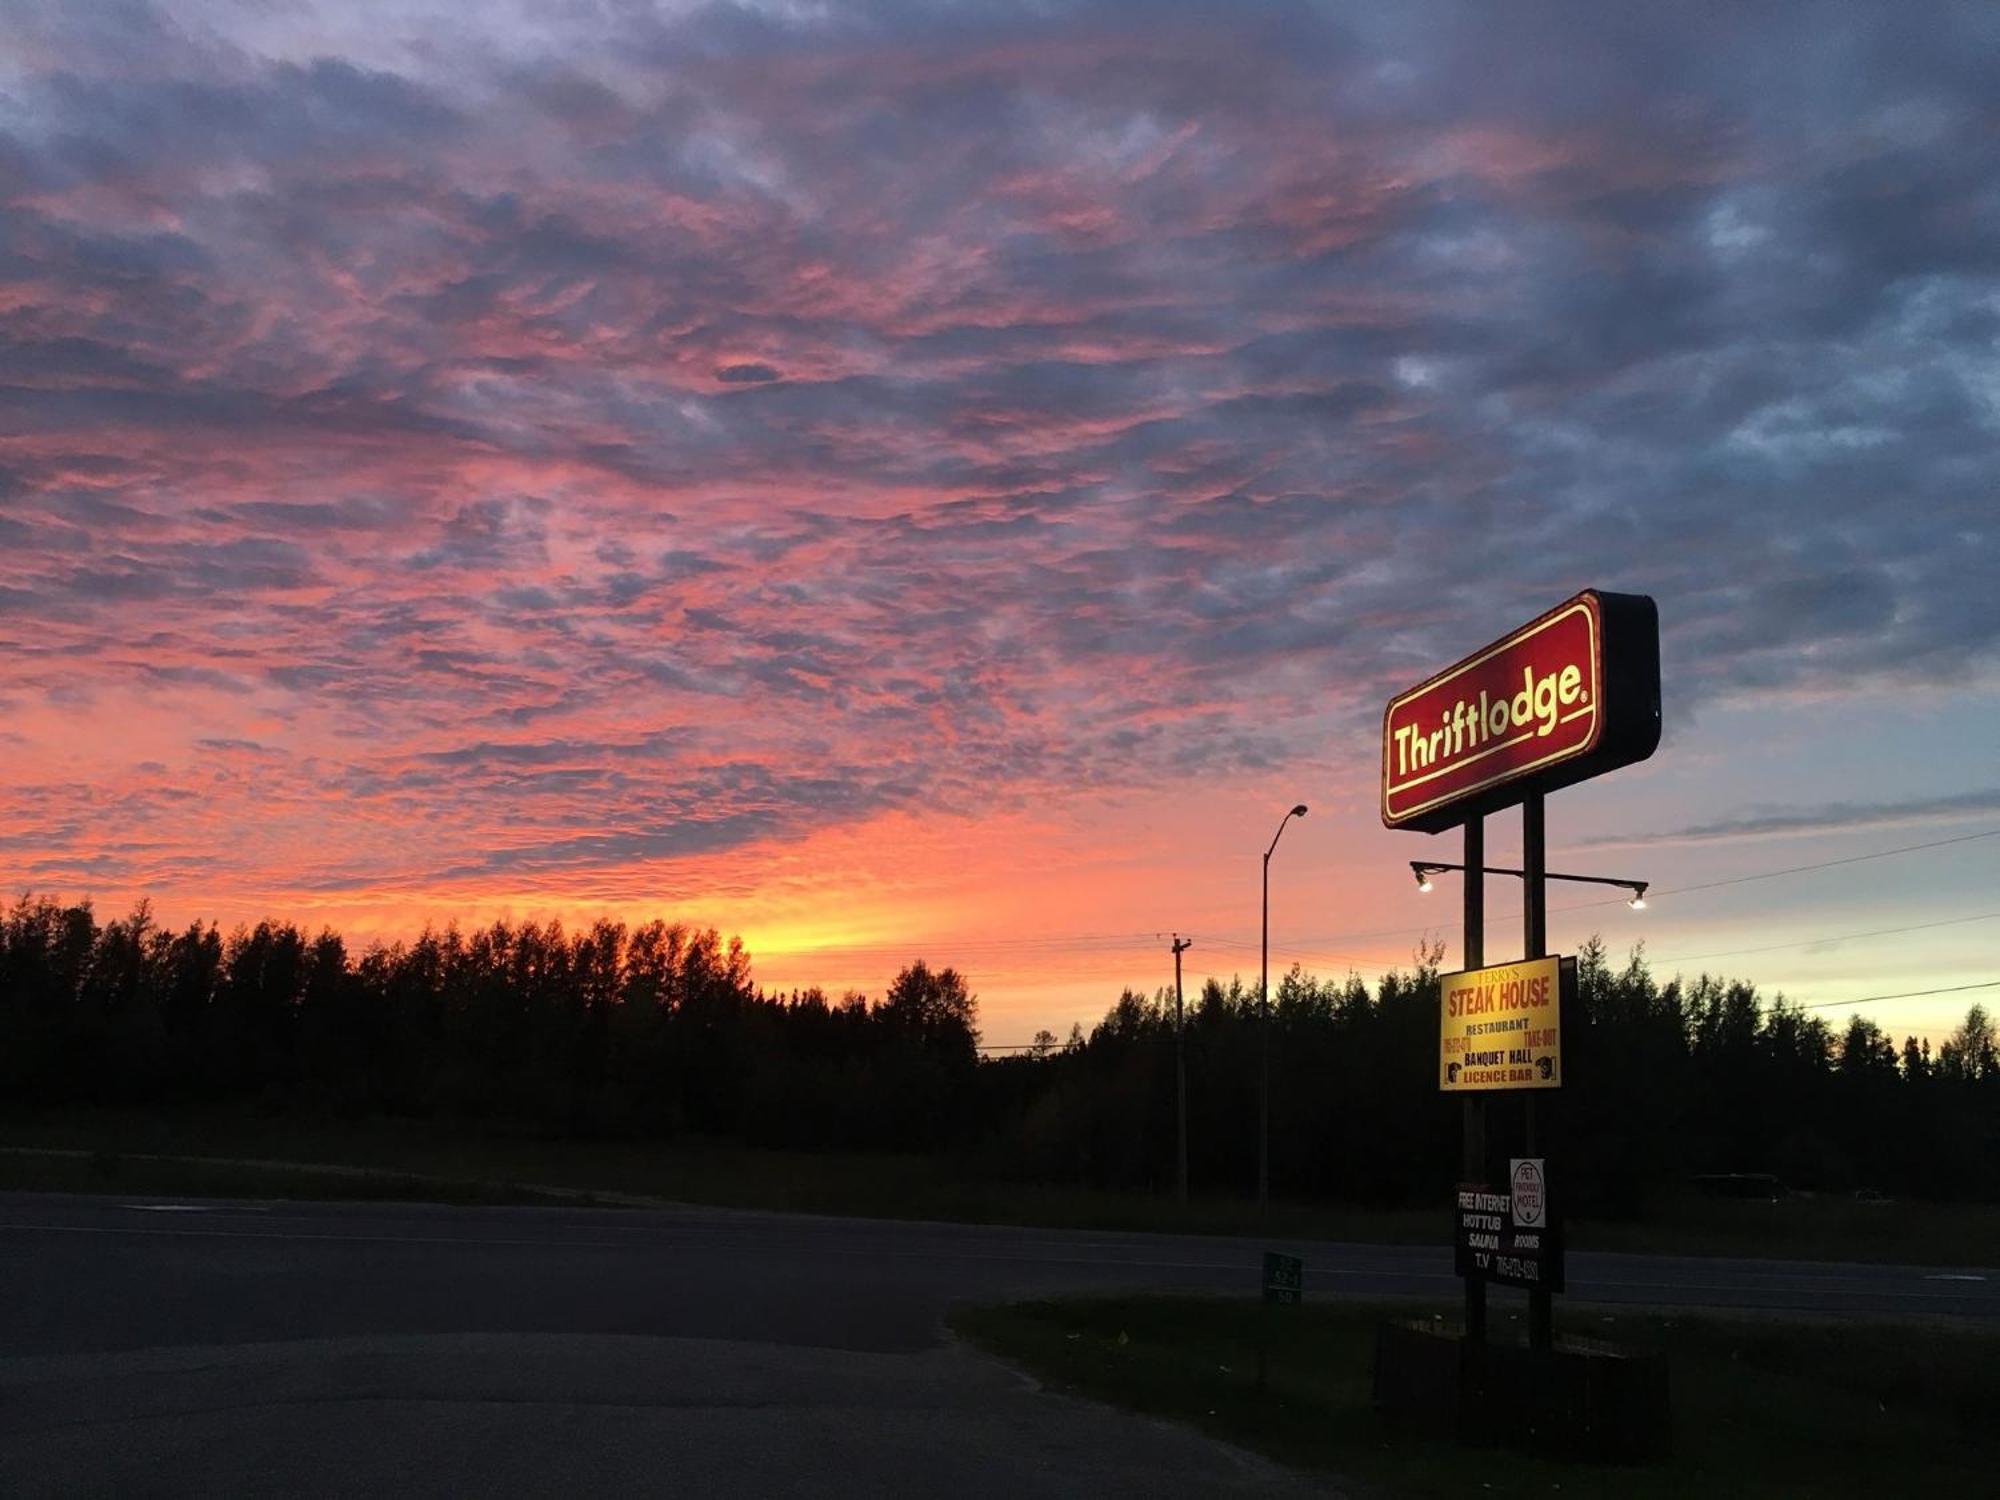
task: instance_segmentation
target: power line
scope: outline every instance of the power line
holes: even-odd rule
[[[1699,954],[1649,956],[1650,963],[1661,966],[1728,957],[1765,953],[1826,943],[1846,942],[2000,919],[2000,912],[1994,912],[1880,929],[1816,934],[1780,943],[1758,945],[1728,950],[1712,950]],[[1271,954],[1309,964],[1336,964],[1377,979],[1398,967],[1338,951],[1272,946]],[[1013,967],[993,968],[982,966],[976,977],[983,981],[1041,977],[1040,969]],[[1110,974],[1127,965],[1121,956],[1101,953],[1085,955],[1094,961],[1088,966],[1093,976]],[[1247,953],[1257,951],[1257,945],[1227,938],[1203,935],[1200,940],[1207,945]],[[1424,932],[1435,930],[1429,927],[1409,931]]]
[[[1026,957],[1082,950],[1103,964],[1122,963],[1125,954],[1093,945],[1142,943],[1167,936],[1164,932],[1085,934],[869,944],[811,946],[775,952],[767,957],[802,958],[819,955],[904,955],[925,947],[976,956],[981,952]],[[1694,893],[1958,845],[2000,836],[2000,827],[1957,836],[1673,888],[1654,888],[1656,896]],[[1806,946],[1817,943],[1887,935],[2000,918],[2000,912],[1860,933],[1828,935],[1779,944],[1652,960],[1664,964]],[[1331,959],[1378,978],[1394,968],[1331,949],[1271,948],[1274,955],[1312,964]],[[1419,936],[1456,930],[1456,922],[1439,922],[1399,928],[1324,934],[1327,940]],[[1037,976],[1040,970],[1006,966],[980,975],[986,981]],[[1621,897],[1551,907],[1552,914],[1625,904]],[[1257,945],[1215,936],[1201,936],[1202,943],[1245,952],[1254,951]],[[1868,1003],[1874,999],[1907,998],[1952,991],[1942,990],[1823,1004],[1827,1006]],[[1015,1047],[981,1049],[1033,1051],[1033,1043]],[[1492,920],[1507,921],[1519,912],[1497,914]]]
[[[1686,963],[1709,959],[1757,954],[1827,943],[1847,942],[2000,919],[2000,911],[1880,929],[1818,934],[1784,942],[1688,955],[1647,956],[1649,963],[1658,966]],[[1392,971],[1394,966],[1362,961],[1351,955],[1323,950],[1281,949],[1273,946],[1271,953],[1308,962],[1331,959],[1346,963],[1353,969],[1378,975]],[[1226,939],[1209,938],[1204,941],[1224,947],[1254,951],[1255,946]]]
[[[907,940],[887,940],[876,943],[840,943],[804,944],[794,947],[776,947],[764,950],[767,954],[786,957],[826,955],[903,955],[927,948],[943,951],[997,951],[1058,949],[1104,944],[1142,944],[1150,942],[1162,934],[1136,932],[1120,934],[1047,934],[1029,937],[967,938],[931,937]]]
[[[1701,954],[1649,956],[1649,963],[1662,966],[1718,958],[1764,953],[1825,943],[1834,943],[1901,934],[2000,919],[2000,911],[1880,929],[1818,934],[1785,942],[1724,950],[1712,950]],[[1379,974],[1390,972],[1395,966],[1360,960],[1351,955],[1324,950],[1308,950],[1272,947],[1271,953],[1305,961],[1336,959],[1360,970]],[[1256,946],[1225,939],[1209,938],[1208,942],[1227,947],[1251,950]],[[1406,929],[1416,933],[1432,928]]]
[[[1835,934],[1824,934],[1788,942],[1728,950],[1721,950],[1695,955],[1682,955],[1651,958],[1649,962],[1661,965],[1690,962],[1712,958],[1762,953],[1823,943],[1839,942],[1928,930],[1943,927],[2000,919],[2000,911],[1905,926]]]
[[[2000,987],[2000,978],[1968,984],[1931,989],[1870,996],[1851,1000],[1819,1002],[1795,1007],[1802,1010],[1812,1010],[1945,994]]]
[[[2000,836],[2000,827],[1950,838],[1874,851],[1867,853],[1674,888],[1654,887],[1649,890],[1649,899],[1777,878],[1975,841]],[[1455,930],[1459,924],[1453,920],[1388,929],[1352,930],[1315,935],[1306,941],[1324,940],[1330,942],[1358,939],[1408,936]],[[1616,897],[1551,907],[1550,914],[1625,905],[1625,897]],[[1518,910],[1488,915],[1488,923],[1508,921],[1521,915]]]
[[[1388,972],[1394,965],[1384,965],[1373,960],[1364,960],[1354,955],[1325,949],[1306,949],[1272,946],[1268,951],[1275,956],[1288,957],[1303,961],[1336,960],[1357,969],[1370,971],[1379,974]],[[1249,952],[1258,951],[1258,945],[1230,939],[1206,936],[1201,941],[1212,945]]]
[[[1817,1002],[1792,1006],[1796,1010],[1814,1010],[1958,993],[2000,987],[2000,978],[1966,984],[1904,992],[1887,993],[1846,1000]],[[1037,1050],[1038,1044],[981,1044],[979,1051],[1005,1051],[1009,1052]],[[1049,1050],[1060,1050],[1063,1044],[1058,1043]]]
[[[1886,850],[1823,861],[1772,871],[1656,891],[1656,895],[1681,894],[1836,867],[1896,855],[1948,846],[1993,837],[2000,834],[2000,827],[1980,832]]]
[[[924,947],[954,953],[1038,952],[1072,950],[1093,945],[1150,943],[1168,935],[1164,932],[1042,934],[1033,936],[953,939],[946,938],[868,943],[806,945],[765,951],[765,960],[828,956],[907,955]],[[1649,894],[1653,897],[1692,893],[1940,848],[2000,836],[2000,827],[1978,832],[1839,858],[1672,888],[1655,887]],[[1433,922],[1389,929],[1351,930],[1315,936],[1330,941],[1418,935],[1455,929],[1457,922]],[[1366,969],[1384,970],[1380,964],[1328,948],[1273,947],[1272,954],[1303,959],[1338,959]],[[1622,896],[1551,907],[1551,914],[1626,904]],[[1204,934],[1203,943],[1249,951],[1258,945]],[[1506,921],[1520,913],[1496,913],[1488,921]]]

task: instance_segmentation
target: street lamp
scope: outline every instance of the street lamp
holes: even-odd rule
[[[1646,894],[1650,883],[1646,881],[1618,878],[1544,872],[1545,880],[1609,885],[1632,892],[1626,905],[1635,910],[1647,910]],[[1416,878],[1419,891],[1428,893],[1434,889],[1430,876],[1435,873],[1466,870],[1463,864],[1411,860],[1410,865]],[[1482,873],[1526,878],[1524,870],[1517,868],[1482,866]]]
[[[1260,1216],[1268,1214],[1269,1183],[1270,1025],[1268,986],[1268,939],[1269,869],[1271,857],[1291,818],[1305,816],[1309,809],[1303,803],[1293,806],[1281,821],[1263,858],[1262,935],[1260,951],[1260,1012],[1261,1058],[1259,1136],[1258,1197]]]

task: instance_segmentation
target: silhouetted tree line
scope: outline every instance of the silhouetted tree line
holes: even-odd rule
[[[818,989],[777,998],[756,990],[741,943],[677,925],[600,923],[573,933],[558,923],[497,924],[465,935],[454,927],[352,956],[340,936],[267,921],[226,935],[210,924],[162,931],[143,904],[128,918],[98,925],[89,905],[23,898],[0,920],[0,1099],[27,1103],[167,1106],[233,1103],[343,1115],[381,1114],[499,1121],[555,1134],[669,1137],[686,1132],[772,1145],[922,1146],[965,1138],[972,1124],[977,1039],[973,999],[957,972],[913,962],[876,1004],[855,993],[833,1003]]]
[[[1977,1006],[1936,1052],[1914,1036],[1901,1045],[1858,1014],[1839,1028],[1784,998],[1764,1004],[1751,984],[1708,976],[1660,982],[1637,953],[1618,969],[1595,939],[1579,954],[1578,1005],[1565,1016],[1565,1087],[1542,1097],[1542,1130],[1559,1140],[1571,1208],[1599,1213],[1636,1212],[1649,1193],[1706,1174],[1770,1173],[1793,1189],[2000,1200],[2000,1050],[1993,1021]],[[1435,1205],[1461,1172],[1461,1102],[1436,1088],[1439,950],[1368,988],[1358,977],[1323,983],[1295,969],[1273,987],[1270,1030],[1272,1191],[1278,1195]],[[996,1133],[1008,1144],[994,1159],[1030,1176],[1170,1192],[1176,1165],[1175,1021],[1171,990],[1145,997],[1127,990],[1091,1034],[983,1069],[1013,1076]],[[1263,1042],[1255,987],[1211,981],[1188,1003],[1185,1030],[1190,1123],[1190,1177],[1197,1193],[1255,1185],[1257,1092]],[[1521,1095],[1488,1096],[1488,1145],[1495,1159],[1522,1153]]]
[[[1089,1035],[1041,1036],[1030,1055],[979,1062],[975,1001],[958,972],[911,963],[880,998],[759,991],[740,943],[675,924],[498,924],[467,934],[453,928],[352,955],[339,935],[266,922],[225,935],[211,924],[164,931],[146,909],[101,925],[89,905],[23,898],[0,918],[0,1105],[249,1106],[260,1110],[481,1120],[558,1135],[667,1138],[686,1133],[771,1145],[955,1151],[990,1173],[1090,1186],[1168,1191],[1174,1181],[1176,1040],[1171,995],[1125,993]],[[2000,1200],[2000,1043],[1980,1007],[1939,1047],[1893,1039],[1859,1015],[1836,1031],[1819,1015],[1724,978],[1656,980],[1639,954],[1617,969],[1594,940],[1579,956],[1579,1003],[1564,1025],[1567,1082],[1543,1126],[1558,1132],[1573,1209],[1631,1211],[1651,1189],[1702,1173],[1770,1172],[1795,1187]],[[1274,987],[1270,1033],[1273,1192],[1388,1203],[1436,1203],[1459,1172],[1459,1105],[1435,1088],[1439,950],[1368,988],[1358,977],[1323,983],[1295,969]],[[1198,1193],[1247,1192],[1255,1182],[1258,1081],[1265,1040],[1253,987],[1211,981],[1189,1002],[1185,1032],[1192,1178]],[[1514,1104],[1495,1099],[1488,1133],[1498,1155],[1519,1138]]]

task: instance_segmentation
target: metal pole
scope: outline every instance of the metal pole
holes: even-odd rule
[[[1276,838],[1264,856],[1262,882],[1262,933],[1260,943],[1260,1043],[1261,1049],[1259,1111],[1258,1197],[1260,1223],[1268,1219],[1269,1191],[1270,1024],[1268,989],[1268,899],[1270,858],[1276,842]]]
[[[1536,792],[1523,801],[1524,937],[1524,957],[1531,960],[1546,956],[1546,865],[1544,796]],[[1552,1295],[1546,1290],[1530,1291],[1530,1347],[1546,1351],[1553,1346]],[[1525,1102],[1525,1151],[1530,1156],[1542,1154],[1538,1128],[1538,1103],[1536,1091],[1528,1090]]]
[[[1187,1085],[1185,1061],[1185,1037],[1181,955],[1191,944],[1191,940],[1180,939],[1176,933],[1172,942],[1176,973],[1176,1055],[1177,1089],[1177,1192],[1179,1206],[1185,1211],[1189,1202],[1187,1101]]]
[[[1291,808],[1282,819],[1264,855],[1262,881],[1262,923],[1260,947],[1260,1026],[1261,1040],[1258,1193],[1260,1222],[1267,1222],[1269,1199],[1270,1038],[1270,1014],[1268,984],[1269,868],[1272,855],[1290,819],[1307,815],[1308,807],[1301,803]]]
[[[1484,854],[1483,817],[1474,816],[1464,824],[1465,868],[1463,903],[1463,968],[1474,969],[1483,966],[1483,886]],[[1486,1179],[1486,1104],[1482,1095],[1468,1092],[1463,1102],[1462,1180],[1483,1185]],[[1477,1276],[1465,1278],[1464,1293],[1466,1337],[1469,1343],[1484,1344],[1487,1332],[1486,1286]]]
[[[1544,797],[1538,792],[1527,797],[1523,803],[1524,958],[1538,958],[1546,955],[1546,863]]]

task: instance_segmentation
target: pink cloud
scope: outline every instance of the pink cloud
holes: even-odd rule
[[[1369,725],[1382,696],[1494,624],[1593,582],[1667,594],[1686,704],[1906,678],[1949,682],[2000,639],[2000,617],[1964,601],[1993,547],[1971,468],[1991,441],[1979,402],[1978,311],[1994,280],[1975,115],[1907,153],[1829,126],[1814,88],[1784,93],[1607,36],[1599,78],[1522,84],[1534,38],[1346,30],[1303,16],[1142,24],[1109,8],[1070,18],[919,23],[863,14],[813,29],[702,16],[535,48],[494,31],[430,54],[326,29],[238,45],[225,16],[162,38],[49,26],[6,65],[26,110],[1,147],[0,692],[8,727],[0,872],[16,883],[154,897],[182,916],[311,908],[375,929],[460,911],[700,901],[778,933],[891,928],[899,910],[961,935],[989,899],[1063,924],[1088,889],[1034,899],[1118,799],[1165,809],[1248,787],[1366,807]],[[1164,838],[1134,885],[1163,907],[1188,880]],[[959,830],[899,851],[931,814]],[[1874,85],[1827,75],[1843,100]]]

